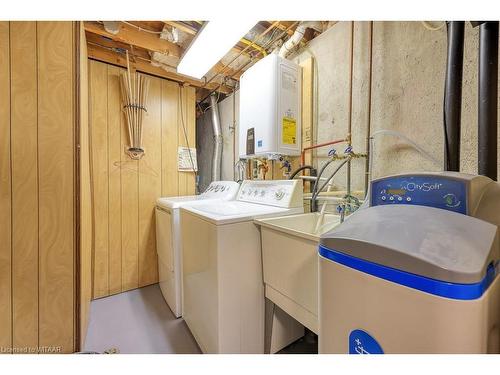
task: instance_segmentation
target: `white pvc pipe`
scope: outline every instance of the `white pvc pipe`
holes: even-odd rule
[[[295,30],[294,34],[283,44],[279,51],[279,57],[285,58],[293,49],[297,45],[298,45],[304,36],[306,29],[311,28],[322,32],[322,27],[321,22],[317,21],[306,21],[300,23]]]

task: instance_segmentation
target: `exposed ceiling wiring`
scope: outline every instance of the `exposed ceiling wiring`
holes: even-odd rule
[[[224,76],[221,76],[221,82],[219,86],[220,88],[224,83],[225,81]],[[208,111],[212,106],[213,105],[209,105],[209,106],[204,109],[206,110],[202,110],[202,113],[204,113]],[[221,93],[222,92],[218,91],[218,94],[216,102],[218,103],[220,98]],[[205,98],[204,100],[206,100]]]
[[[268,21],[268,25],[263,32],[264,25],[260,25],[261,29],[255,31],[251,38],[245,41],[246,46],[235,54],[226,56],[230,62],[225,64],[209,78],[205,78],[205,84],[201,87],[207,89],[207,85],[213,81],[220,83],[216,88],[210,90],[210,93],[198,103],[201,103],[209,97],[213,92],[218,91],[220,100],[221,91],[219,91],[222,86],[230,82],[238,82],[239,76],[241,72],[247,69],[279,45],[280,42],[299,22],[292,22],[287,26],[277,21]],[[123,54],[128,50],[132,59],[144,61],[156,66],[156,60],[151,57],[147,58],[142,50],[135,51],[135,48],[118,46],[118,47],[109,46],[105,43],[101,44],[90,41],[87,43],[116,53]],[[153,30],[156,24],[144,24],[149,28],[127,21],[117,21],[118,24],[121,23],[129,26],[139,31],[157,35],[161,35],[163,31],[157,31]],[[198,27],[194,24],[203,25],[203,23],[198,21],[190,21],[189,23],[181,21],[199,32]],[[175,71],[176,67],[168,63],[162,63],[167,71],[171,68]],[[104,21],[95,21],[104,26]],[[248,59],[238,59],[243,56],[248,56]],[[205,109],[206,112],[210,107]]]
[[[217,73],[221,74],[225,72],[232,64],[235,61],[247,50],[251,47],[247,46],[241,51],[227,64],[226,64],[222,70]],[[268,28],[257,38],[253,42],[256,43],[261,39],[270,31],[276,27],[279,23],[280,22],[276,21]],[[206,84],[210,83],[215,77],[215,76],[207,80]]]
[[[86,42],[90,45],[93,45],[110,51],[126,55],[126,50],[125,48],[111,47],[103,45],[90,41]],[[132,52],[132,51],[133,50],[129,51],[129,55],[135,59],[139,59],[150,63],[153,61],[151,59],[145,58],[139,55]],[[171,68],[175,69],[175,66],[164,64]]]
[[[143,28],[137,25],[131,23],[127,21],[121,21],[121,22],[137,29],[140,31],[143,31],[148,33],[160,35],[161,33],[162,35],[162,31],[154,31]]]
[[[273,47],[275,43],[284,37],[289,32],[287,31],[291,29],[300,22],[297,21],[291,25],[282,32],[278,37],[273,40],[270,40],[263,48],[267,49]],[[254,59],[249,60],[247,63],[240,67],[237,71],[232,74],[229,78],[232,78],[241,71],[246,68],[247,69],[253,65],[256,61],[255,57]]]

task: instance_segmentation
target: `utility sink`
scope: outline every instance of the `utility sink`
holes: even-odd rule
[[[320,212],[262,219],[256,219],[255,223],[260,226],[263,262],[263,273],[266,297],[299,322],[314,332],[318,334],[318,247],[320,235],[340,224],[340,216],[332,214],[326,214],[321,218]],[[318,220],[322,220],[322,224],[318,226]]]

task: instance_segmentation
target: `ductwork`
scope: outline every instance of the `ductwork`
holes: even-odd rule
[[[160,38],[163,39],[167,40],[170,42],[177,44],[179,41],[179,31],[178,29],[174,27],[170,30],[166,27],[164,27],[161,34],[160,33]]]
[[[282,46],[279,51],[279,56],[284,58],[292,51],[295,46],[299,44],[303,37],[307,29],[310,28],[314,29],[320,32],[323,30],[322,25],[320,21],[307,21],[299,23],[294,33]]]
[[[214,137],[214,148],[212,162],[212,168],[211,181],[217,181],[221,180],[221,167],[222,159],[223,139],[218,106],[217,99],[217,94],[213,93],[210,97],[211,110],[212,116],[212,122]]]
[[[118,33],[120,30],[121,22],[117,21],[103,21],[103,25],[105,30],[110,33],[114,35],[118,34]]]
[[[162,68],[163,69],[169,72],[176,72],[175,64],[178,62],[178,58],[173,56],[168,55],[163,53],[150,51],[149,53],[151,58],[151,65]]]
[[[162,68],[168,72],[177,72],[176,66],[177,66],[179,60],[178,57],[170,55],[170,54],[153,51],[149,52],[151,59],[151,65]],[[162,31],[159,38],[165,40],[178,45],[185,50],[188,46],[190,41],[190,37],[187,33],[180,30],[178,28],[165,26]]]

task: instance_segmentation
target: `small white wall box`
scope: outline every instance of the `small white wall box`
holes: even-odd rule
[[[240,111],[239,134],[239,158],[262,157],[272,157],[278,155],[298,156],[301,151],[301,67],[290,60],[284,59],[275,54],[270,54],[259,61],[242,75],[240,81]]]

